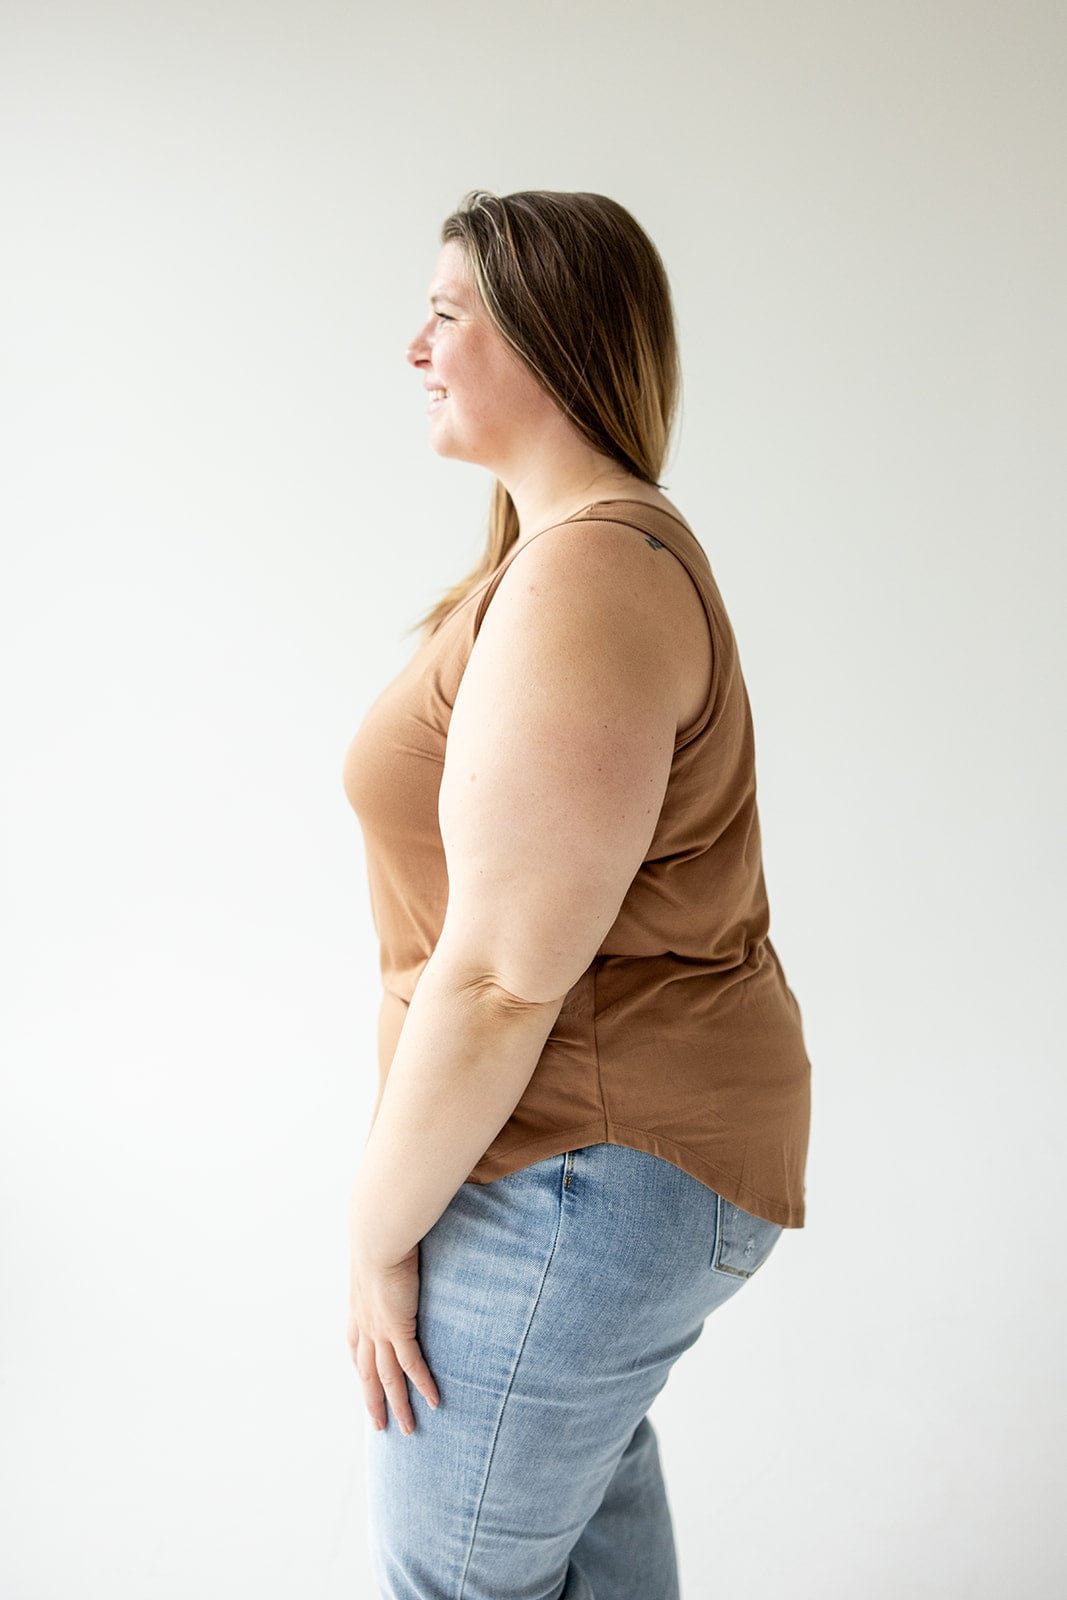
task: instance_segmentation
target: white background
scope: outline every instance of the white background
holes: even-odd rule
[[[1052,1600],[1066,1590],[1064,1421],[1063,693],[1067,12],[1056,3],[817,3],[475,5],[4,0],[1,11],[2,717],[2,1600],[334,1600],[371,1596],[361,1469],[365,1417],[346,1344],[346,1201],[373,1102],[378,970],[359,830],[340,786],[343,752],[365,709],[414,648],[405,628],[481,551],[490,477],[431,452],[421,380],[402,356],[422,320],[443,218],[469,189],[596,189],[627,205],[661,249],[677,300],[685,405],[665,485],[706,548],[735,625],[753,708],[772,936],[801,1005],[814,1080],[806,1228],[787,1232],[768,1271],[711,1320],[653,1408],[674,1510],[685,1600]]]

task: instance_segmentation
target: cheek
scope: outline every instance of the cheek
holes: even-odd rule
[[[526,386],[522,374],[516,371],[514,364],[494,350],[479,365],[474,392],[483,399],[487,407],[497,414],[504,412],[510,414],[523,408]]]

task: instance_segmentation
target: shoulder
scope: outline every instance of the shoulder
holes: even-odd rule
[[[641,506],[626,506],[624,519],[592,518],[560,524],[535,535],[516,550],[496,582],[481,625],[486,626],[496,610],[495,628],[511,629],[527,618],[533,626],[544,627],[548,619],[576,617],[587,634],[600,628],[625,639],[632,649],[643,641],[649,650],[675,664],[682,675],[692,675],[682,657],[705,654],[705,607],[693,573],[674,551],[690,537],[681,526],[670,534],[673,549],[662,540],[662,519],[643,516]]]
[[[678,702],[679,668],[676,609],[672,624],[670,585],[663,563],[670,560],[668,551],[642,529],[596,518],[552,526],[521,543],[490,587],[465,671],[467,677],[486,684],[534,685],[537,697],[588,702],[592,689],[601,700],[647,702],[646,713],[658,719]],[[675,561],[683,583],[689,580]]]
[[[493,604],[501,609],[560,600],[571,594],[594,613],[616,614],[621,610],[635,609],[654,628],[662,608],[668,618],[674,609],[679,589],[692,586],[684,567],[656,534],[653,518],[644,519],[636,508],[627,521],[596,518],[561,524],[542,531],[515,550],[500,578]]]

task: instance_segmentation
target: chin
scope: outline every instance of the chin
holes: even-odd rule
[[[439,438],[435,437],[430,440],[431,447],[439,457],[469,462],[475,464],[480,464],[479,458],[461,445],[446,438]]]

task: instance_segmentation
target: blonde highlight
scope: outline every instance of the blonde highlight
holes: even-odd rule
[[[493,325],[589,443],[642,482],[660,489],[680,396],[681,371],[670,286],[659,251],[629,211],[609,197],[591,192],[520,191],[504,196],[472,189],[442,224],[440,242],[457,241],[464,250],[478,294]],[[475,568],[448,590],[411,626],[427,637],[497,567],[519,535],[518,514],[505,485],[496,478],[491,495],[485,551]]]

